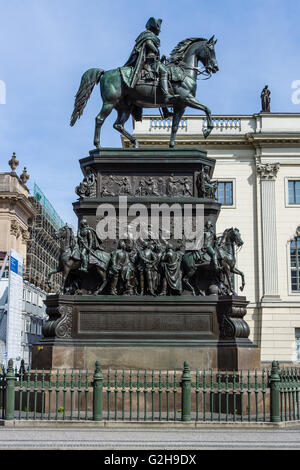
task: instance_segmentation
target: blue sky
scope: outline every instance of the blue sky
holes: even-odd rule
[[[127,59],[137,36],[144,28],[149,16],[162,17],[161,54],[168,54],[181,39],[198,36],[209,38],[213,33],[218,40],[215,48],[220,71],[208,81],[198,82],[197,98],[208,106],[214,114],[250,114],[260,111],[260,90],[268,83],[271,90],[271,111],[300,112],[300,106],[291,102],[291,85],[294,80],[300,80],[300,26],[300,0],[221,0],[207,1],[194,0],[69,0],[0,0],[0,79],[6,83],[6,105],[0,104],[0,171],[8,171],[7,162],[14,150],[20,162],[20,173],[25,165],[30,175],[29,186],[35,181],[42,189],[61,217],[75,226],[76,222],[71,203],[77,199],[73,189],[82,179],[78,159],[87,156],[93,145],[94,119],[101,106],[99,87],[95,88],[82,117],[72,129],[69,125],[75,95],[82,75],[88,68],[97,67],[107,70],[122,65]],[[115,118],[114,111],[102,128],[102,145],[108,147],[121,147],[120,135],[111,128]],[[132,129],[129,120],[126,128]]]

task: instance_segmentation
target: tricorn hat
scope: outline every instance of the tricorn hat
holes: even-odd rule
[[[154,28],[160,30],[161,25],[162,21],[162,19],[155,19],[154,17],[150,17],[146,24],[146,29]]]

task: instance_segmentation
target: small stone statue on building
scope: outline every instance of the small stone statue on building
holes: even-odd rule
[[[270,95],[271,93],[269,89],[267,84],[263,89],[261,93],[261,100],[262,108],[262,112],[270,112],[270,100],[271,102]]]

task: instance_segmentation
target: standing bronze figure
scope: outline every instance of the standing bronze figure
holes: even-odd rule
[[[208,127],[202,130],[205,138],[209,135],[213,127],[211,116],[211,112],[207,106],[201,103],[195,98],[197,86],[197,75],[202,74],[210,75],[218,71],[218,67],[214,48],[216,41],[213,35],[209,40],[201,38],[188,38],[178,43],[171,53],[165,66],[163,56],[160,60],[159,50],[160,42],[158,37],[162,20],[150,18],[146,25],[146,30],[138,36],[132,53],[124,66],[107,71],[97,68],[88,69],[82,77],[79,89],[76,95],[75,102],[70,124],[72,127],[82,114],[88,100],[95,85],[100,84],[103,106],[96,118],[94,144],[96,148],[100,148],[100,133],[102,125],[113,109],[117,111],[118,115],[113,127],[128,139],[136,149],[139,145],[134,137],[124,129],[124,125],[131,115],[137,120],[142,120],[142,108],[159,108],[168,113],[168,107],[173,107],[173,116],[171,136],[169,145],[172,149],[175,145],[175,138],[179,124],[187,106],[203,111],[206,115]],[[204,67],[202,71],[198,65],[200,61]]]
[[[261,93],[262,112],[270,112],[270,100],[271,102],[270,95],[271,93],[269,89],[267,84],[263,89]]]

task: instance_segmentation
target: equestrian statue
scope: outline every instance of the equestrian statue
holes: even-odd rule
[[[169,58],[161,57],[159,52],[160,42],[159,36],[162,20],[151,17],[146,24],[146,30],[137,37],[134,47],[124,66],[106,71],[99,68],[88,69],[83,75],[76,97],[70,124],[72,127],[80,117],[93,90],[94,86],[99,84],[103,103],[102,107],[96,118],[94,138],[94,144],[96,148],[100,148],[100,134],[103,123],[114,108],[117,112],[117,118],[113,127],[129,140],[134,147],[138,149],[138,143],[134,136],[124,129],[124,125],[131,115],[136,121],[141,121],[143,108],[160,108],[164,120],[172,116],[172,127],[169,147],[174,149],[175,139],[179,124],[187,106],[204,112],[207,119],[207,126],[203,130],[204,138],[208,137],[213,127],[210,108],[196,100],[197,76],[202,74],[208,78],[219,70],[214,49],[216,42],[213,35],[209,40],[193,36],[181,41],[172,51]],[[168,108],[173,108],[173,113],[169,112]],[[203,67],[197,66],[200,61]]]
[[[97,235],[95,230],[89,227],[86,220],[82,219],[79,226],[77,237],[76,238],[71,227],[66,224],[57,232],[56,236],[60,245],[60,251],[58,267],[54,270],[48,273],[47,285],[51,287],[50,281],[53,274],[63,273],[63,279],[58,293],[81,293],[80,282],[84,275],[91,273],[93,277],[97,280],[97,287],[92,293],[96,295],[102,293],[107,283],[107,271],[111,258],[111,254],[104,251],[101,246],[101,241]],[[71,274],[74,274],[75,283],[70,281]]]

